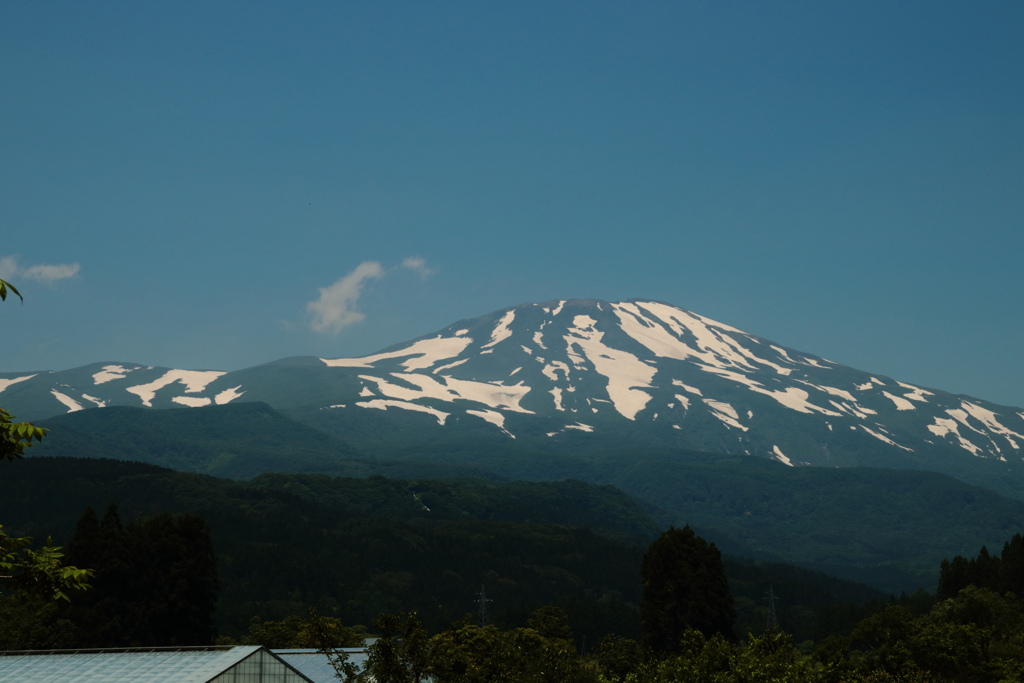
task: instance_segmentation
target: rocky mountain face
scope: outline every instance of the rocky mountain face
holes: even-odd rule
[[[874,375],[776,344],[670,304],[632,298],[622,302],[572,300],[522,305],[451,325],[440,331],[363,358],[291,358],[235,372],[179,370],[109,362],[61,372],[0,373],[0,404],[22,419],[40,419],[85,408],[126,405],[166,408],[192,407],[259,400],[358,440],[360,426],[372,425],[375,439],[386,440],[391,426],[406,439],[431,441],[486,437],[550,451],[651,446],[762,456],[793,466],[869,466],[936,470],[1020,496],[1024,485],[1024,411]]]

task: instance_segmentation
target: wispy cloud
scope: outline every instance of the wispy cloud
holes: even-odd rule
[[[360,322],[365,318],[365,314],[359,310],[357,305],[367,281],[382,278],[390,272],[394,272],[396,268],[385,269],[378,261],[366,261],[361,263],[350,273],[341,278],[328,287],[319,289],[321,297],[307,304],[307,310],[311,317],[309,324],[311,329],[318,332],[335,333],[350,325]],[[405,258],[399,267],[418,273],[423,281],[434,272],[422,257],[416,256]]]
[[[350,273],[328,287],[320,289],[320,299],[307,303],[307,309],[313,316],[309,326],[315,331],[336,333],[345,327],[363,320],[365,316],[356,306],[364,284],[369,279],[382,278],[385,272],[380,263],[375,261],[367,261],[360,264]]]
[[[434,273],[434,270],[427,267],[426,262],[422,257],[415,256],[405,258],[402,262],[401,267],[417,272],[424,280],[429,276]]]
[[[17,261],[17,257],[12,255],[0,258],[0,279],[10,280],[15,279],[26,279],[46,283],[53,283],[57,281],[73,277],[80,271],[80,263],[60,264],[39,264],[26,267],[20,266]]]

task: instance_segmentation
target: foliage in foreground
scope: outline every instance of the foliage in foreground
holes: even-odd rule
[[[341,680],[386,683],[420,683],[428,679],[441,683],[483,683],[493,681],[515,683],[921,683],[939,682],[974,683],[1024,682],[1024,632],[1020,602],[1013,596],[999,596],[984,589],[970,588],[953,599],[939,602],[929,615],[914,618],[905,607],[895,606],[862,622],[850,638],[830,638],[809,657],[794,646],[790,634],[771,630],[742,644],[731,643],[719,634],[707,637],[693,628],[684,632],[674,654],[643,652],[635,641],[607,636],[592,653],[580,656],[570,640],[529,628],[505,630],[472,624],[469,618],[430,638],[414,614],[382,615],[373,623],[382,636],[369,648],[366,669],[358,674],[341,655],[336,666]]]
[[[30,547],[31,537],[12,537],[6,534],[0,523],[0,586],[13,585],[16,590],[45,595],[54,600],[60,599],[68,600],[70,593],[88,588],[88,580],[93,574],[92,570],[63,565],[61,548],[54,546],[49,537],[44,547],[34,551]],[[0,461],[5,460],[11,461],[23,458],[26,449],[41,441],[48,431],[27,422],[16,422],[9,412],[0,407]],[[6,300],[9,290],[23,300],[22,295],[12,284],[0,279],[0,300]]]
[[[761,636],[752,636],[744,646],[731,645],[717,634],[709,639],[693,629],[682,636],[680,653],[663,659],[651,658],[626,674],[606,669],[606,680],[628,683],[656,683],[683,682],[734,683],[780,681],[803,683],[907,682],[947,681],[961,683],[1024,682],[1024,606],[1015,595],[1000,596],[988,590],[970,587],[951,599],[938,602],[929,614],[916,618],[906,607],[895,605],[862,621],[849,637],[828,638],[808,657],[795,648],[788,634],[770,631]]]

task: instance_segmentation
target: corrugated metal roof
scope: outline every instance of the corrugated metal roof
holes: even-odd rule
[[[326,655],[320,653],[314,649],[273,649],[272,652],[311,680],[315,683],[337,683],[335,672]],[[348,661],[355,665],[360,672],[364,668],[367,657],[366,648],[341,648],[340,652],[345,652],[349,657]]]
[[[103,650],[0,652],[0,683],[206,683],[261,650],[261,646],[235,646],[227,648],[170,648]]]

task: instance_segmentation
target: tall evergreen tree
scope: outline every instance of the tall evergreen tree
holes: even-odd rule
[[[641,607],[641,629],[645,646],[654,652],[673,653],[680,651],[680,638],[687,629],[694,629],[709,637],[719,633],[728,638],[734,638],[732,629],[736,614],[720,554],[716,546],[699,537],[688,527],[681,529],[670,528],[652,543],[644,557],[641,572],[643,595]]]
[[[1024,597],[1024,536],[1017,532],[1011,540],[1005,543],[1001,556],[1002,566],[1002,592],[1012,592],[1020,597]]]
[[[219,584],[213,547],[205,520],[195,515],[173,516],[166,514],[123,525],[113,503],[100,523],[91,507],[84,512],[69,546],[69,555],[96,568],[95,588],[67,608],[66,615],[79,629],[79,647],[180,646],[212,644],[215,634],[211,620]]]
[[[991,555],[984,545],[979,552],[978,556],[969,560],[959,555],[954,557],[952,561],[942,560],[937,595],[939,599],[955,598],[960,591],[970,585],[990,590],[998,594],[1012,592],[1019,596],[1024,595],[1024,538],[1018,533],[1009,541],[1005,543],[1001,555]]]

